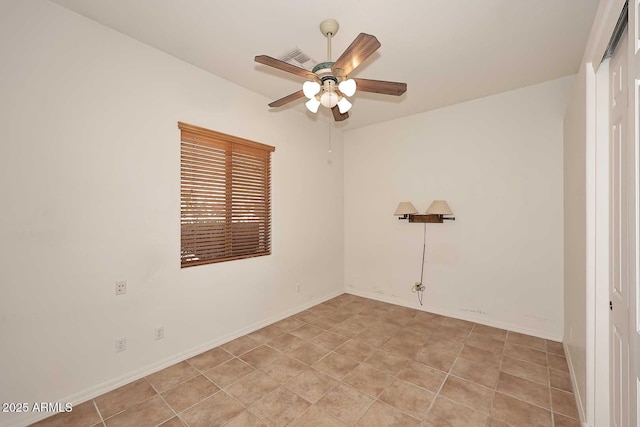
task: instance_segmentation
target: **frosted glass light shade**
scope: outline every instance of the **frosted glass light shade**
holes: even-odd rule
[[[309,111],[316,114],[321,103],[314,97],[305,103],[305,105]]]
[[[349,97],[354,95],[356,91],[356,85],[357,87],[355,80],[351,79],[347,79],[349,80],[342,81],[339,85],[339,89],[344,95],[349,96]]]
[[[346,97],[342,97],[338,103],[337,103],[340,113],[344,114],[350,110],[352,106],[352,104],[348,101]]]
[[[411,202],[400,202],[394,214],[396,216],[400,216],[410,214],[416,214],[419,212]]]
[[[450,208],[447,202],[443,200],[434,200],[429,207],[426,212],[426,214],[448,215],[452,215],[453,213]]]
[[[321,87],[319,83],[312,81],[306,81],[303,85],[303,92],[305,96],[309,99],[311,99],[320,91]]]
[[[323,94],[321,95],[320,100],[321,104],[325,107],[328,108],[332,108],[337,105],[339,96],[334,92],[325,90]]]

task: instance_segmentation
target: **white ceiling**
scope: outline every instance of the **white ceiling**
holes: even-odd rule
[[[303,79],[253,62],[254,55],[264,54],[278,58],[298,46],[321,63],[326,57],[326,39],[319,30],[319,22],[331,16],[339,21],[340,29],[333,40],[333,57],[334,61],[360,32],[374,34],[383,46],[353,73],[353,77],[406,82],[409,90],[400,98],[360,92],[355,95],[349,119],[337,125],[346,130],[417,113],[577,73],[599,0],[377,0],[312,2],[299,0],[241,1],[191,0],[54,0],[54,2],[194,65],[274,100],[300,89]],[[314,115],[305,111],[302,98],[281,109],[294,108],[301,111],[300,120],[315,120]]]

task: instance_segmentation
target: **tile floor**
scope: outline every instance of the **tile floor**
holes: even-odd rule
[[[79,405],[72,412],[53,416],[34,425],[39,426],[91,427],[152,426],[172,427],[251,426],[418,426],[429,427],[580,426],[562,345],[555,342],[350,295],[343,295]]]

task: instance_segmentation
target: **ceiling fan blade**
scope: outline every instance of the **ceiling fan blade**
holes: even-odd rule
[[[298,67],[268,56],[264,55],[260,55],[255,57],[255,61],[262,64],[299,76],[308,79],[317,80],[317,76],[312,72],[302,68]]]
[[[357,91],[368,92],[389,95],[399,96],[406,92],[407,88],[407,84],[405,83],[393,82],[385,81],[354,78],[357,86]]]
[[[334,117],[335,122],[339,122],[347,119],[349,116],[348,112],[344,113],[345,114],[339,112],[339,107],[336,105],[331,109]]]
[[[346,77],[365,60],[375,52],[381,45],[375,36],[363,33],[360,33],[347,49],[342,54],[336,61],[332,67],[332,72],[336,75]]]
[[[271,107],[279,107],[302,97],[304,97],[304,94],[302,90],[293,93],[289,95],[275,101],[269,104],[267,104]]]

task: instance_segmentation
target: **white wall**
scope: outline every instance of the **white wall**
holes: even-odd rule
[[[294,111],[269,112],[268,100],[48,2],[11,0],[2,2],[0,13],[0,162],[0,192],[2,203],[0,222],[0,402],[79,401],[226,340],[263,323],[343,291],[343,194],[342,135],[335,130],[332,155],[328,155],[328,123],[313,122]],[[273,156],[273,255],[180,270],[179,187],[179,139],[178,120],[276,146]],[[27,419],[0,413],[0,425],[25,423]],[[127,336],[128,350],[114,354],[114,339]],[[128,281],[128,295],[115,297],[115,281]],[[164,325],[166,338],[154,342],[153,330]]]
[[[426,286],[424,309],[559,340],[563,332],[563,290],[562,119],[574,76],[561,79],[345,133],[345,281],[347,291],[416,307],[418,303],[410,288],[420,277],[423,225],[396,220],[393,213],[399,201],[412,201],[422,213],[433,199],[447,199],[456,216],[456,222],[427,225]]]
[[[587,79],[585,67],[582,66],[568,105],[564,121],[564,255],[565,259],[564,288],[565,345],[567,349],[567,354],[576,388],[577,398],[582,415],[585,402],[586,388],[586,334],[587,320],[586,316],[587,266],[587,188],[586,155],[587,121]]]

